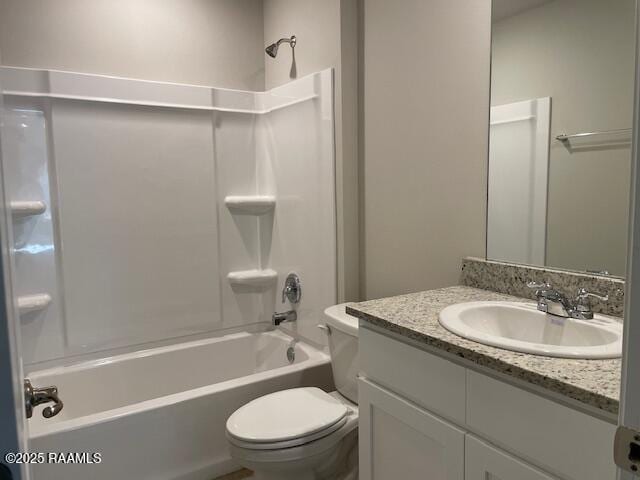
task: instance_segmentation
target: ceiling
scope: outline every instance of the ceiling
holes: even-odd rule
[[[554,0],[493,0],[492,15],[492,21],[496,22],[508,17],[515,15],[522,12],[539,6]]]

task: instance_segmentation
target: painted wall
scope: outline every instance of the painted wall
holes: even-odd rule
[[[364,127],[364,194],[363,261],[364,297],[372,298],[457,284],[461,259],[465,255],[485,256],[486,171],[488,136],[490,26],[490,0],[464,0],[452,2],[446,0],[389,2],[385,0],[364,0]]]
[[[597,145],[571,150],[553,138],[559,134],[630,128],[632,120],[634,67],[635,61],[635,0],[557,0],[493,24],[492,81],[492,106],[540,97],[552,96],[552,105],[547,234],[547,266],[580,270],[607,270],[616,275],[625,274],[630,177],[630,146],[601,147]]]
[[[288,37],[295,34],[298,41],[294,58],[288,45],[283,45],[275,59],[265,57],[265,84],[268,89],[303,76],[328,68],[335,68],[336,160],[336,184],[338,252],[338,292],[340,301],[354,301],[360,299],[359,278],[358,144],[358,87],[357,83],[358,39],[358,0],[264,0],[264,44],[268,45],[283,37]]]
[[[0,0],[0,39],[5,65],[53,69],[252,90],[265,90],[329,67],[335,68],[336,110],[336,165],[338,232],[338,290],[340,300],[359,300],[359,249],[357,91],[357,0],[163,0],[94,0],[90,2],[79,0],[28,0],[21,2]],[[298,36],[296,67],[292,75],[290,49],[284,46],[275,60],[264,54],[265,45],[292,33]]]
[[[207,85],[230,88],[257,90],[264,90],[263,14],[261,0],[161,0],[0,0],[0,43],[4,65],[37,68],[54,69],[162,81]]]
[[[291,80],[328,67],[340,68],[340,16],[341,0],[318,1],[314,0],[264,0],[264,42],[267,46],[282,37],[288,37],[295,33],[297,40],[297,46],[295,50],[295,65],[292,61],[292,50],[286,45],[282,45],[275,60],[269,57],[265,59],[265,86],[269,88],[281,85]]]

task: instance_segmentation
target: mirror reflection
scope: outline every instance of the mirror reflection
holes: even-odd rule
[[[487,251],[488,259],[623,276],[625,272],[630,186],[632,109],[635,55],[634,0],[493,0],[492,29],[492,56]]]

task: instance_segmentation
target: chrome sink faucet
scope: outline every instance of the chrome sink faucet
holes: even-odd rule
[[[589,302],[590,298],[596,298],[602,301],[608,301],[608,295],[591,292],[583,287],[578,289],[575,300],[571,300],[565,295],[554,288],[548,282],[542,283],[528,282],[527,287],[536,289],[535,295],[537,299],[537,309],[543,312],[562,317],[568,317],[576,319],[585,320],[593,319],[594,315]]]

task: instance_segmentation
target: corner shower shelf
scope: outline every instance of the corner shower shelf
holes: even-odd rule
[[[36,311],[44,310],[51,302],[53,300],[49,294],[35,294],[33,295],[27,295],[18,297],[17,304],[18,302],[18,310],[20,315]]]
[[[272,285],[276,280],[278,275],[276,271],[269,269],[263,270],[251,270],[230,272],[227,276],[228,281],[233,285],[257,287],[267,287]]]
[[[276,201],[275,196],[263,195],[253,195],[251,196],[229,196],[225,197],[225,205],[231,210],[237,211],[239,213],[254,215],[262,215],[274,209]]]
[[[18,218],[30,216],[39,215],[46,211],[46,204],[41,201],[13,201],[10,203],[11,211],[13,216]]]

